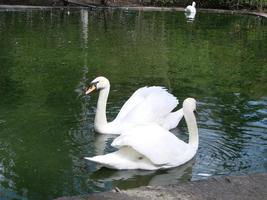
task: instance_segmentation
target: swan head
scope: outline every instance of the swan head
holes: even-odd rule
[[[110,86],[109,80],[106,78],[102,76],[95,78],[90,84],[88,89],[87,90],[85,94],[88,94],[96,90],[99,90],[104,89]]]
[[[192,5],[194,8],[196,5],[196,4],[193,0]]]
[[[183,104],[183,108],[189,110],[193,112],[196,110],[196,100],[193,98],[188,98],[184,100]]]

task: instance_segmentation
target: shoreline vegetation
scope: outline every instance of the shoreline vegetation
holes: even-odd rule
[[[10,5],[10,6],[14,5],[35,6],[78,6],[76,5],[85,6],[91,6],[112,7],[156,7],[165,8],[163,7],[172,8],[183,8],[192,3],[193,0],[0,0],[0,5]],[[236,10],[255,11],[260,12],[267,13],[267,0],[230,0],[232,1],[226,0],[195,0],[197,9],[215,9],[232,10]]]
[[[166,7],[146,6],[142,6],[138,5],[132,6],[126,5],[116,6],[86,5],[72,5],[68,6],[60,5],[26,5],[24,4],[20,5],[0,4],[0,11],[4,9],[5,10],[10,10],[31,9],[41,9],[62,8],[68,8],[66,9],[75,8],[91,8],[89,7],[104,9],[123,9],[128,10],[147,11],[184,11],[184,7]],[[200,8],[197,10],[200,12],[204,12],[225,13],[233,13],[246,14],[258,16],[262,17],[267,18],[267,10],[263,11],[255,10],[249,10],[245,9],[239,10],[219,9],[201,8]]]
[[[56,0],[49,0],[46,1],[42,0],[37,4],[27,4],[28,1],[23,1],[17,0],[15,4],[14,0],[7,3],[2,3],[5,1],[1,0],[0,1],[0,9],[14,10],[21,9],[36,9],[57,8],[62,8],[67,7],[65,8],[90,7],[109,8],[116,8],[130,10],[154,11],[184,11],[184,7],[182,6],[175,7],[173,6],[146,6],[134,4],[126,4],[116,5],[113,4],[111,5],[82,4],[79,4],[69,3],[65,5],[61,2],[63,0],[58,0],[56,1],[60,1],[60,2],[52,4],[51,2]],[[267,8],[263,9],[264,10],[246,9],[234,9],[204,8],[198,8],[198,11],[203,12],[229,13],[236,13],[253,15],[260,16],[266,18],[267,18]],[[77,1],[75,0],[68,0],[71,1]]]

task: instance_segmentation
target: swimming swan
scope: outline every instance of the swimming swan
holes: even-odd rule
[[[193,2],[192,5],[188,5],[185,9],[185,12],[196,13],[196,7],[195,9],[196,4],[197,3]]]
[[[195,18],[196,13],[194,12],[195,13],[185,12],[185,15],[187,19],[187,22],[193,22]]]
[[[119,150],[105,155],[93,156],[95,157],[85,157],[85,159],[98,163],[106,167],[120,170],[125,169],[135,169],[154,170],[162,168],[170,168],[179,166],[191,160],[195,155],[197,151],[199,142],[198,135],[198,131],[196,119],[194,113],[193,113],[196,108],[196,101],[192,98],[187,98],[183,103],[183,110],[189,133],[189,143],[186,143],[178,138],[173,134],[157,124],[153,123],[141,125],[138,125],[126,131],[126,133],[121,135],[114,140],[111,145]]]
[[[106,111],[106,106],[109,93],[110,89],[110,84],[108,79],[104,77],[98,77],[92,81],[89,88],[85,93],[88,94],[95,90],[99,90],[99,95],[94,123],[94,127],[97,132],[104,134],[121,134],[122,131],[134,125],[141,123],[155,122],[156,123],[168,130],[176,127],[183,116],[183,111],[181,109],[175,112],[171,112],[178,104],[178,100],[171,94],[167,92],[164,88],[155,86],[151,87],[143,87],[135,91],[129,99],[125,102],[117,116],[112,122],[107,122]]]

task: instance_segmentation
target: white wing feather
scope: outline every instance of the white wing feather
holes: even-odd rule
[[[132,148],[136,151],[148,158],[152,163],[156,165],[175,166],[182,164],[188,161],[191,153],[191,149],[188,144],[180,140],[174,135],[168,131],[156,124],[150,124],[144,125],[137,126],[116,138],[111,145],[119,149],[123,147],[128,146]]]
[[[155,122],[159,122],[171,112],[178,104],[178,100],[173,95],[169,93],[164,88],[155,86],[153,87],[144,87],[137,90],[123,106],[117,117],[113,122],[126,123],[138,123]]]
[[[182,108],[174,112],[169,113],[166,117],[161,120],[158,124],[162,127],[167,130],[170,130],[176,127],[177,127],[177,126],[182,118],[183,118],[184,114],[183,110]]]
[[[121,121],[120,120],[122,119],[136,106],[144,100],[146,95],[147,95],[148,87],[142,87],[135,91],[132,95],[124,104],[118,114],[115,120]]]

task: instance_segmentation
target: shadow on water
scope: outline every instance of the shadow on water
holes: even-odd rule
[[[267,40],[266,36],[267,28],[267,19],[251,16],[209,13],[197,13],[192,24],[187,22],[183,12],[147,12],[114,10],[60,9],[36,10],[0,12],[0,136],[0,199],[52,199],[59,196],[74,195],[103,191],[116,187],[125,189],[145,185],[172,183],[199,179],[215,175],[242,174],[257,172],[265,172],[267,168],[267,109],[266,64]],[[198,99],[198,113],[197,119],[200,136],[200,147],[194,161],[175,169],[154,171],[118,171],[98,168],[95,164],[85,161],[84,157],[111,152],[116,149],[109,147],[114,137],[98,135],[93,131],[93,124],[97,98],[97,94],[85,97],[84,92],[90,80],[100,75],[108,77],[111,83],[111,89],[107,107],[107,118],[112,121],[125,101],[137,88],[147,85],[161,85],[169,89],[180,101],[180,106],[185,98],[190,96]],[[183,120],[178,128],[171,131],[186,142],[188,138],[186,125]]]

